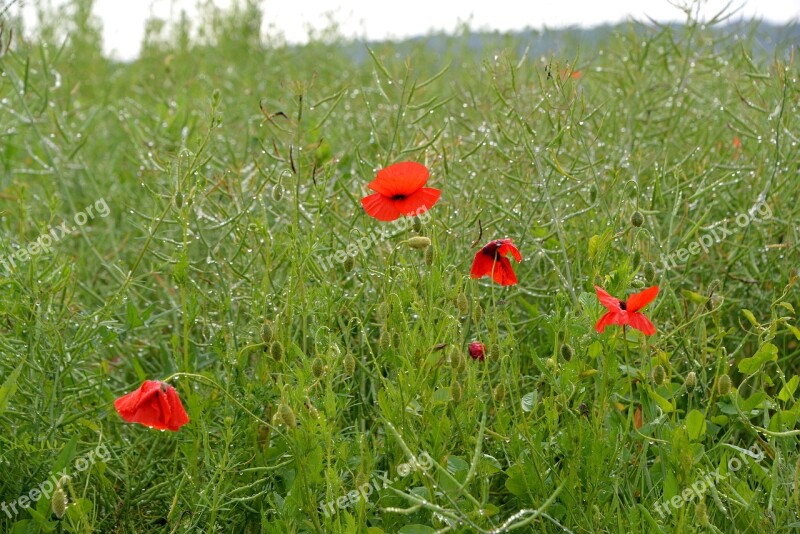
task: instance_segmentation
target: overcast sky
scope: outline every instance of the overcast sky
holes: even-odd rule
[[[400,38],[423,34],[431,30],[453,31],[460,22],[468,22],[471,29],[516,30],[527,28],[560,27],[572,25],[591,26],[608,22],[619,22],[631,17],[643,19],[646,14],[659,21],[684,20],[682,12],[665,0],[439,0],[405,0],[398,2],[388,2],[356,0],[343,1],[305,0],[262,0],[266,24],[275,28],[292,44],[306,41],[309,27],[323,28],[328,25],[328,12],[339,24],[341,33],[346,36],[373,39]],[[183,9],[192,15],[198,0],[95,0],[95,13],[103,22],[105,49],[116,58],[127,59],[135,57],[139,51],[145,20],[152,16],[169,19],[175,18]],[[734,0],[734,5],[741,6],[741,15],[779,23],[800,20],[800,0]],[[718,12],[727,4],[727,0],[704,0],[700,11],[708,16]],[[210,0],[218,7],[230,6],[234,0]],[[54,5],[63,4],[67,0],[49,0]],[[31,20],[32,8],[26,7],[27,19]],[[17,0],[29,4],[34,0]],[[10,0],[0,0],[1,6]],[[672,0],[677,4],[687,0]]]

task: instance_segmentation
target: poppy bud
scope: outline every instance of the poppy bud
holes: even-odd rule
[[[657,386],[661,386],[666,380],[666,371],[662,365],[657,365],[652,369],[651,376],[653,383]]]
[[[355,265],[355,258],[352,256],[348,255],[345,260],[343,264],[344,272],[348,272],[352,271]]]
[[[481,342],[477,341],[474,341],[469,344],[469,353],[473,360],[477,360],[484,361],[486,349],[485,345]]]
[[[365,473],[361,472],[358,472],[355,478],[355,487],[357,488],[361,488],[365,483],[366,485],[369,481],[368,477]]]
[[[493,394],[495,402],[499,403],[503,401],[505,397],[506,393],[505,385],[501,383],[494,388]]]
[[[272,197],[273,201],[278,202],[280,202],[283,197],[283,188],[282,184],[279,182],[273,186],[272,191]]]
[[[645,279],[648,283],[652,283],[654,280],[656,275],[654,266],[652,262],[646,262],[643,269],[644,273]]]
[[[463,316],[467,314],[469,310],[469,304],[466,296],[463,292],[459,292],[456,298],[456,306],[458,310],[460,315]]]
[[[272,342],[270,349],[270,355],[276,362],[280,362],[283,358],[284,354],[284,348],[282,344],[278,339]]]
[[[389,307],[388,302],[384,301],[378,306],[377,310],[376,315],[379,322],[384,322],[388,318],[389,312]]]
[[[381,350],[388,350],[392,345],[392,339],[391,334],[385,329],[381,331],[379,339],[379,346]]]
[[[644,218],[642,213],[641,212],[637,210],[632,214],[631,219],[631,224],[635,227],[640,227],[642,226],[644,222]]]
[[[424,249],[428,248],[431,244],[431,240],[427,237],[421,236],[414,236],[406,240],[409,246],[414,249]]]
[[[717,380],[716,388],[719,395],[724,396],[731,392],[732,386],[731,379],[729,375],[725,374],[720,376]]]
[[[465,367],[466,362],[460,351],[453,346],[450,351],[448,358],[451,367],[454,372],[458,372],[462,371]]]
[[[356,361],[353,355],[348,352],[344,359],[343,365],[346,373],[351,376],[354,374],[356,366]]]
[[[641,261],[641,252],[638,250],[636,250],[633,255],[632,260],[632,266],[635,270],[638,267]]]
[[[455,381],[450,385],[450,393],[452,398],[454,402],[459,402],[463,395],[463,391],[461,386],[459,382]]]
[[[705,527],[709,527],[709,520],[707,508],[705,502],[699,502],[695,508],[695,514],[698,522],[701,526]]]
[[[283,402],[281,402],[275,415],[274,422],[278,424],[282,424],[288,427],[292,428],[296,428],[296,416],[291,407]]]
[[[493,343],[490,347],[489,352],[490,360],[492,361],[496,361],[500,359],[501,353],[500,347],[498,343]]]
[[[270,344],[274,337],[274,329],[272,324],[269,320],[265,320],[260,331],[261,339],[264,344]]]
[[[686,376],[684,380],[684,385],[687,391],[691,392],[696,388],[697,384],[697,377],[695,371],[690,371]]]
[[[175,203],[175,204],[177,208],[181,208],[183,204],[183,195],[180,191],[176,192],[174,199]]]
[[[418,234],[420,234],[422,230],[422,224],[421,219],[417,216],[416,215],[413,219],[412,226],[413,231],[417,233]]]
[[[479,322],[483,319],[484,311],[481,305],[477,300],[473,304],[473,319],[475,323]]]
[[[574,354],[574,350],[573,349],[570,345],[566,343],[562,345],[560,350],[562,358],[566,361],[570,361]]]
[[[645,282],[640,279],[633,279],[631,283],[631,287],[635,289],[640,289],[645,287]]]
[[[68,503],[68,498],[60,483],[58,483],[56,488],[51,497],[51,509],[58,519],[60,519],[64,517]]]
[[[592,185],[589,190],[589,195],[590,203],[594,204],[593,203],[596,201],[597,194],[597,190],[596,186]]]
[[[311,367],[314,377],[318,379],[323,376],[325,371],[324,367],[324,363],[320,357],[315,357],[312,363]]]
[[[424,256],[424,260],[426,264],[426,265],[430,266],[433,264],[434,258],[434,251],[433,247],[429,247],[425,249]]]

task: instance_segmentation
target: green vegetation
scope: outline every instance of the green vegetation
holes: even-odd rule
[[[103,59],[98,27],[87,16],[91,2],[79,1],[61,14],[46,14],[39,36],[28,40],[5,14],[0,72],[0,501],[17,509],[0,509],[0,530],[11,532],[506,532],[728,532],[789,532],[800,527],[798,291],[800,86],[796,59],[787,45],[765,55],[752,27],[735,32],[715,22],[666,27],[634,24],[617,28],[593,47],[583,48],[575,31],[545,57],[526,52],[525,36],[494,36],[476,52],[466,35],[439,38],[436,54],[428,40],[365,46],[342,43],[332,30],[307,46],[289,47],[259,35],[261,15],[254,2],[224,13],[208,7],[200,27],[150,25],[140,60],[125,65]],[[378,169],[404,159],[425,163],[442,198],[416,226],[381,223],[364,214],[360,201]],[[112,402],[147,380],[166,380],[176,387],[192,422],[173,433],[124,423]],[[603,312],[593,285],[620,297],[657,283],[661,292],[644,311],[659,330],[653,337],[613,325],[600,335],[593,327]],[[520,284],[508,287],[468,278],[476,244],[511,236],[525,260],[513,265]],[[325,260],[360,239],[388,229],[392,233],[344,263]],[[470,359],[468,345],[477,339],[486,345],[485,361]],[[53,497],[30,494],[49,480]],[[30,248],[49,233],[51,246]]]

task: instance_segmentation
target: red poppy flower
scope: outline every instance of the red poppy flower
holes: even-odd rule
[[[469,353],[473,360],[477,360],[484,361],[486,349],[485,344],[479,341],[472,341],[469,346]]]
[[[144,382],[140,388],[115,400],[114,405],[116,410],[125,421],[133,423],[138,423],[161,430],[177,431],[183,425],[189,422],[189,418],[182,404],[174,387],[163,382],[149,380]]]
[[[517,284],[518,282],[510,261],[506,256],[511,253],[517,262],[521,261],[522,257],[518,249],[513,245],[512,240],[507,238],[491,241],[476,253],[471,270],[471,278],[480,278],[487,275],[491,276],[495,282],[504,286]]]
[[[600,287],[595,286],[597,296],[601,304],[610,310],[600,318],[595,327],[598,333],[602,333],[606,326],[613,324],[628,325],[641,331],[648,336],[655,333],[656,329],[649,319],[638,311],[656,298],[659,290],[658,286],[653,286],[630,296],[626,302],[613,297]]]
[[[429,209],[439,200],[441,193],[439,189],[423,187],[428,180],[429,172],[425,166],[419,163],[410,161],[396,163],[378,171],[375,179],[367,187],[377,192],[361,199],[362,206],[369,215],[381,221],[393,221],[404,215],[409,216],[417,215]]]

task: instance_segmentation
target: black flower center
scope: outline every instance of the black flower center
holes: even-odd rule
[[[619,304],[621,310],[626,310],[626,302],[624,301],[620,301]]]
[[[394,201],[403,200],[408,197],[407,196],[402,194],[396,194],[391,197],[391,200],[396,200]]]

